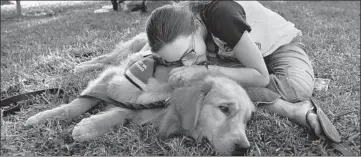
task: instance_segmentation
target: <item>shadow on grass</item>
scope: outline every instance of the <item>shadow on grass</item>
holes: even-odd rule
[[[16,20],[14,21],[22,20],[26,20],[36,18],[36,19],[41,18],[45,18],[51,16],[58,16],[62,14],[66,14],[66,13],[75,9],[84,9],[89,8],[96,6],[101,6],[99,5],[107,3],[105,2],[94,2],[78,3],[74,3],[68,2],[70,3],[50,4],[46,4],[42,5],[26,7],[22,8],[22,16],[18,16],[14,7],[8,6],[10,7],[6,7],[6,6],[1,8],[1,21],[9,21]]]

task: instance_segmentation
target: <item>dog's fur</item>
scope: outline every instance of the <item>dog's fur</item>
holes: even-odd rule
[[[128,41],[124,42],[122,41],[117,44],[112,52],[93,58],[92,60],[83,62],[76,66],[73,71],[75,73],[82,73],[94,70],[104,70],[105,68],[117,66],[121,65],[124,60],[129,57],[129,55],[133,55],[133,57],[134,58],[129,60],[131,64],[134,59],[139,59],[139,56],[144,55],[149,52],[142,48],[146,45],[148,41],[146,33],[140,33]],[[136,53],[136,52],[141,55],[135,55],[132,54]],[[123,64],[126,65],[128,64]]]
[[[191,85],[178,88],[173,90],[168,83],[168,74],[171,69],[163,66],[157,66],[156,69],[155,77],[148,80],[148,86],[143,92],[123,77],[124,70],[132,63],[145,53],[149,53],[149,51],[141,51],[130,56],[127,62],[119,63],[120,59],[112,57],[120,66],[113,67],[106,70],[96,79],[90,82],[88,86],[82,93],[82,95],[95,95],[99,98],[106,99],[109,97],[120,102],[140,103],[145,104],[160,101],[170,97],[170,106],[164,109],[150,109],[137,111],[114,106],[109,103],[106,111],[82,120],[75,127],[72,134],[74,139],[78,141],[83,141],[93,139],[109,131],[111,127],[122,123],[127,119],[131,120],[137,123],[144,123],[151,122],[158,128],[161,135],[166,137],[175,133],[183,133],[199,140],[205,136],[220,154],[228,154],[237,146],[245,148],[249,147],[249,143],[245,134],[245,129],[247,121],[250,117],[254,107],[247,94],[243,88],[235,82],[225,77],[210,76],[206,76],[199,78]],[[62,105],[54,109],[41,112],[31,117],[26,121],[26,125],[34,125],[43,122],[47,119],[53,117],[63,118],[68,117],[73,118],[85,112],[100,102],[98,98],[77,98],[68,104]],[[139,35],[128,42],[124,43],[122,47],[116,47],[124,52],[111,54],[119,56],[121,54],[135,52],[142,49],[136,46],[142,38]],[[226,107],[229,111],[223,111]]]

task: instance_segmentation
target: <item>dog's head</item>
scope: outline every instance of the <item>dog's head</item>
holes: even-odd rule
[[[172,95],[170,108],[160,126],[160,134],[167,136],[173,133],[185,133],[198,140],[202,139],[204,137],[208,139],[208,140],[218,153],[226,155],[232,153],[240,148],[249,148],[250,144],[245,134],[246,124],[255,108],[245,90],[238,84],[236,82],[224,77],[218,77],[208,76],[203,80],[198,82],[188,87],[177,88]]]

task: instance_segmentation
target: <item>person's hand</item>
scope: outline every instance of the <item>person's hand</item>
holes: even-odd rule
[[[188,86],[189,85],[193,82],[192,81],[202,78],[207,72],[207,68],[205,66],[193,65],[188,67],[185,66],[179,67],[172,69],[170,73],[169,72],[169,77],[168,82],[174,87]]]

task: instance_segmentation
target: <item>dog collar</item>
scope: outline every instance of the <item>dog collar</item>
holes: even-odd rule
[[[164,100],[156,102],[154,102],[146,104],[138,104],[126,102],[120,102],[109,97],[99,97],[99,95],[93,94],[87,93],[89,94],[81,95],[77,98],[95,98],[99,99],[104,102],[110,103],[116,106],[133,110],[153,109],[158,108],[167,108],[170,104],[170,97]]]

